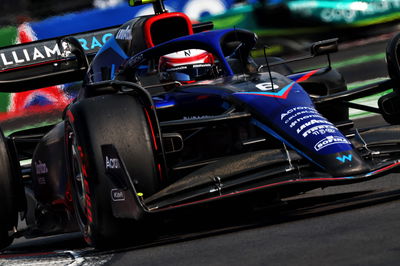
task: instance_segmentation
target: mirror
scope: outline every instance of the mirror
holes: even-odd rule
[[[330,39],[317,42],[313,43],[311,46],[311,53],[313,56],[317,56],[326,54],[333,53],[338,51],[338,38],[333,38],[335,39]]]

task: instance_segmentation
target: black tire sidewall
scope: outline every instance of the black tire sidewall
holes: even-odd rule
[[[121,239],[131,233],[138,232],[135,228],[135,221],[114,218],[111,207],[111,191],[112,184],[105,173],[105,168],[100,145],[109,144],[114,145],[125,163],[129,173],[137,182],[137,191],[147,194],[154,193],[158,187],[158,181],[155,166],[151,137],[142,105],[134,97],[127,95],[106,95],[83,100],[71,106],[68,112],[66,124],[67,132],[72,130],[83,153],[82,161],[85,166],[87,173],[88,189],[90,194],[91,218],[86,217],[88,224],[81,226],[85,238],[88,243],[95,246],[103,246],[107,244],[109,239]]]
[[[0,214],[2,218],[0,220],[0,249],[1,249],[11,244],[13,237],[8,236],[8,231],[12,230],[14,226],[16,226],[18,222],[18,202],[18,184],[17,176],[13,169],[10,154],[6,143],[6,139],[1,129],[0,130],[0,202],[1,200],[0,209]]]

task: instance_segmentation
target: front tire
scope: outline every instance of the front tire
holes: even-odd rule
[[[111,240],[117,240],[120,245],[123,239],[139,240],[145,232],[140,221],[117,218],[113,216],[111,205],[111,190],[113,186],[112,182],[105,173],[105,164],[100,146],[110,144],[114,145],[125,164],[130,175],[133,179],[137,192],[141,192],[144,196],[149,196],[158,190],[159,181],[155,165],[151,131],[146,117],[144,108],[138,100],[128,95],[105,95],[82,100],[72,105],[67,112],[66,127],[67,148],[69,161],[69,174],[73,190],[74,200],[74,206],[81,230],[87,243],[93,246],[102,247],[116,242]]]

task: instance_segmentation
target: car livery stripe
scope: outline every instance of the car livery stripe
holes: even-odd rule
[[[37,252],[39,253],[35,253],[17,254],[10,254],[0,255],[0,258],[4,259],[9,258],[13,259],[23,257],[37,257],[51,255],[56,255],[59,253],[57,252]]]
[[[366,174],[361,176],[340,177],[318,178],[305,178],[288,180],[271,184],[264,185],[252,188],[242,190],[233,192],[226,194],[213,197],[196,201],[175,205],[159,209],[159,211],[164,210],[173,209],[186,206],[202,203],[218,199],[226,198],[232,196],[261,189],[279,186],[282,185],[298,183],[303,183],[317,181],[341,181],[355,179],[361,179],[375,175],[381,172],[389,170],[396,167],[400,167],[400,161],[398,161],[385,167]]]
[[[20,69],[29,68],[36,66],[48,64],[52,64],[57,63],[64,61],[67,61],[64,59],[65,60],[61,59],[57,59],[57,60],[48,61],[34,64],[28,65],[12,68],[0,70],[0,73],[5,72],[12,71]]]
[[[159,173],[160,179],[162,182],[164,178],[161,164],[159,162],[157,165],[157,169]]]
[[[260,96],[273,97],[275,98],[286,99],[289,93],[293,87],[296,83],[294,82],[292,82],[286,86],[278,92],[239,92],[234,94],[240,94]]]
[[[290,75],[287,77],[296,82],[301,82],[306,81],[311,77],[317,73],[322,69],[319,68],[314,70],[308,71],[303,71],[299,73],[299,72]]]
[[[287,98],[289,93],[296,83],[306,81],[312,76],[317,73],[319,69],[311,71],[310,71],[301,75],[297,77],[293,77],[294,81],[289,84],[277,92],[239,92],[234,94],[241,94],[252,95],[261,96],[272,97],[276,98],[285,99]]]
[[[317,70],[314,70],[309,72],[297,79],[294,81],[299,82],[305,81],[307,80],[317,72],[318,72],[318,68]]]
[[[154,146],[155,150],[158,151],[158,147],[157,143],[154,129],[151,121],[150,116],[146,108],[144,108],[145,113],[150,129],[151,133]]]
[[[379,173],[390,169],[397,165],[400,165],[400,162],[397,162],[397,163],[393,165],[389,165],[383,168],[379,169],[367,174],[366,176],[371,176]]]

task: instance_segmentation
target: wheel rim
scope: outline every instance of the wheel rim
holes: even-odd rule
[[[88,193],[85,187],[84,176],[82,169],[83,165],[81,154],[74,132],[70,132],[68,137],[70,145],[71,170],[71,174],[76,198],[75,202],[76,210],[78,213],[78,219],[81,227],[86,231],[87,227],[87,222],[86,213],[87,205],[86,198]]]

